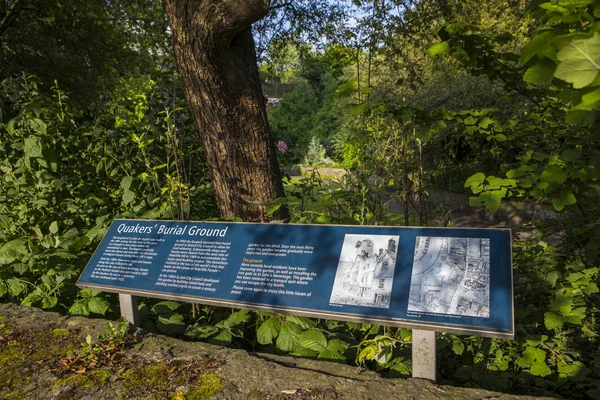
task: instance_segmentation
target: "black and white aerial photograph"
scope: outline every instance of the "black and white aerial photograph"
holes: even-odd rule
[[[419,236],[416,238],[408,311],[480,317],[489,317],[490,301],[490,240],[481,238],[463,238]]]
[[[383,235],[372,235],[346,234],[340,256],[338,266],[330,299],[330,304],[339,304],[383,308],[389,308],[399,241],[399,236]]]

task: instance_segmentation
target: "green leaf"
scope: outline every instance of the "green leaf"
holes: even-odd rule
[[[595,110],[591,109],[585,109],[581,106],[585,106],[582,102],[581,104],[569,110],[565,119],[569,124],[581,126],[588,126],[594,123],[595,119]]]
[[[448,42],[444,41],[439,43],[435,43],[429,46],[427,50],[428,55],[432,58],[435,58],[443,54],[445,54],[449,53],[450,49]]]
[[[590,370],[584,366],[584,364],[579,361],[576,361],[571,364],[569,364],[563,361],[559,361],[557,365],[558,367],[558,372],[565,375],[570,376],[575,375],[584,376],[589,374]]]
[[[77,254],[78,253],[86,246],[90,243],[90,239],[86,236],[81,236],[74,239],[68,244],[68,248],[70,252]]]
[[[571,205],[577,203],[576,198],[570,189],[564,189],[560,191],[558,196],[553,198],[553,205],[556,211],[561,211],[566,206]]]
[[[544,322],[546,329],[551,330],[558,329],[556,328],[561,328],[565,321],[564,321],[562,317],[552,312],[546,312],[544,315]]]
[[[105,315],[105,314],[108,310],[110,306],[110,304],[106,299],[99,297],[92,297],[92,298],[88,300],[88,307],[90,311],[91,312],[96,314]]]
[[[164,314],[160,315],[157,321],[156,325],[159,331],[164,334],[173,335],[180,334],[185,332],[186,328],[183,315],[176,313],[170,314]]]
[[[6,281],[6,283],[8,286],[8,292],[11,296],[16,297],[25,291],[25,285],[21,282],[15,279],[11,278]]]
[[[460,355],[464,352],[465,347],[463,342],[462,341],[459,337],[453,335],[451,338],[452,338],[452,349],[455,354]]]
[[[491,118],[487,117],[485,117],[479,122],[478,126],[483,129],[487,129],[489,126],[494,124],[495,122],[495,120]]]
[[[130,176],[126,176],[121,180],[120,185],[125,191],[128,191],[130,188],[133,181],[133,178]]]
[[[90,315],[90,311],[88,307],[87,308],[88,303],[88,299],[80,299],[75,301],[68,311],[71,315],[89,316]]]
[[[135,197],[135,193],[134,192],[129,190],[125,190],[122,197],[123,203],[126,205],[132,202],[133,201]]]
[[[469,200],[471,206],[475,206],[479,204],[483,204],[491,213],[496,212],[500,208],[501,204],[501,199],[506,195],[506,189],[501,190],[495,190],[481,193],[479,197],[470,197]]]
[[[464,119],[463,123],[467,125],[475,125],[477,122],[477,118],[473,116],[469,116]]]
[[[3,280],[0,280],[0,298],[4,297],[8,292],[8,288],[6,284]]]
[[[47,130],[46,129],[46,125],[41,119],[37,118],[32,118],[27,120],[27,123],[32,130],[39,135],[45,135]]]
[[[291,322],[298,325],[299,326],[304,329],[307,329],[312,328],[316,326],[315,322],[309,318],[291,315],[286,316],[286,322]]]
[[[523,65],[533,57],[547,47],[548,43],[557,35],[552,31],[544,31],[531,39],[528,43],[524,45],[521,51],[521,64]]]
[[[309,329],[298,336],[299,341],[300,345],[304,347],[320,353],[327,350],[327,341],[322,331],[318,329],[313,328]]]
[[[366,104],[356,104],[350,106],[350,113],[353,115],[358,115],[362,113],[365,109],[366,108]]]
[[[425,130],[421,130],[417,131],[415,135],[417,139],[422,140],[420,141],[425,142],[431,139],[432,133],[430,129],[423,129]]]
[[[481,192],[482,189],[481,186],[485,180],[486,176],[482,173],[480,172],[473,175],[467,179],[464,185],[464,187],[471,187],[472,191],[476,194]]]
[[[280,331],[276,341],[276,345],[280,350],[292,352],[300,348],[299,340],[298,337],[300,333],[300,328],[296,324],[287,322],[283,322],[281,325]]]
[[[349,344],[339,339],[332,339],[327,343],[327,348],[332,351],[339,353],[343,353],[344,352],[349,348]]]
[[[392,347],[390,346],[381,346],[373,358],[378,364],[383,365],[387,364],[391,359],[392,355]]]
[[[327,348],[318,354],[317,358],[321,359],[336,360],[346,360],[346,358],[344,355],[337,352],[333,350]]]
[[[521,357],[517,360],[517,364],[522,367],[530,367],[536,363],[545,362],[546,354],[544,350],[534,347],[527,347],[523,352]]]
[[[41,303],[42,308],[45,309],[50,309],[54,307],[55,307],[58,302],[58,298],[55,296],[43,296]]]
[[[561,154],[561,159],[565,161],[571,162],[575,162],[579,160],[581,157],[582,153],[580,150],[576,149],[565,149]]]
[[[599,292],[599,289],[596,283],[592,282],[585,287],[584,291],[587,295],[591,295]]]
[[[553,76],[572,84],[575,89],[586,87],[592,83],[600,71],[600,33],[596,32],[591,38],[573,40],[566,46],[557,53],[557,58],[560,62]]]
[[[275,317],[271,317],[261,324],[257,331],[257,339],[260,344],[266,345],[271,344],[273,340],[278,336],[281,327],[281,323],[279,319]]]
[[[326,224],[331,222],[331,221],[330,217],[324,215],[320,215],[315,221],[315,223],[320,224]]]
[[[242,311],[235,312],[231,314],[230,315],[224,322],[223,320],[223,326],[227,328],[231,328],[235,326],[243,323],[249,321],[250,317],[248,310],[240,310]]]
[[[271,204],[266,208],[265,213],[267,216],[271,215],[281,207],[283,205],[280,203],[278,204]]]
[[[202,325],[194,324],[196,325],[190,326],[186,329],[185,336],[196,339],[207,339],[214,336],[222,330],[218,328],[219,327]]]
[[[555,63],[549,60],[545,60],[536,63],[532,66],[528,68],[524,75],[523,79],[527,82],[533,84],[547,84],[551,82],[553,78],[556,67]]]
[[[231,343],[233,339],[233,335],[229,330],[225,329],[224,329],[220,331],[218,335],[214,336],[211,340],[211,342],[227,343]]]
[[[516,181],[511,179],[506,179],[493,176],[489,175],[486,179],[488,183],[488,189],[499,189],[503,187],[516,187]]]
[[[596,103],[600,102],[600,88],[599,88],[595,90],[582,96],[582,103],[591,105],[595,105]]]
[[[95,290],[89,289],[82,289],[79,293],[79,297],[81,297],[83,299],[90,299],[98,296],[102,293],[100,292]]]
[[[40,138],[36,136],[30,136],[24,139],[24,147],[23,149],[26,155],[33,158],[42,158],[43,156],[42,151],[43,149]]]
[[[539,376],[543,377],[551,374],[551,371],[549,367],[545,363],[539,362],[541,363],[536,363],[530,368],[530,372],[532,375]]]
[[[58,226],[57,221],[54,221],[50,224],[49,229],[50,234],[54,234],[58,233]]]
[[[181,305],[180,303],[172,301],[163,301],[156,304],[151,308],[151,312],[156,315],[169,314],[178,309]]]
[[[547,166],[540,176],[540,181],[550,183],[563,184],[567,180],[568,176],[562,169],[559,165],[553,164]]]
[[[24,239],[15,239],[6,243],[0,247],[0,265],[4,264],[8,264],[18,259],[20,259],[24,256],[28,254],[27,241]]]
[[[377,353],[379,349],[376,345],[372,344],[362,349],[358,356],[358,361],[360,362],[364,362],[364,361],[373,359]]]

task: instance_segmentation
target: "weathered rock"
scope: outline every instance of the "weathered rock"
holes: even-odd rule
[[[337,363],[250,352],[197,342],[187,342],[164,336],[150,334],[142,336],[140,341],[126,350],[127,365],[120,368],[113,366],[105,381],[85,387],[84,381],[67,381],[57,385],[59,378],[45,362],[29,363],[22,373],[27,375],[21,384],[9,388],[7,382],[0,382],[0,398],[16,393],[26,399],[115,399],[128,397],[127,369],[131,370],[134,366],[171,365],[176,361],[188,365],[197,362],[207,366],[208,376],[220,381],[197,398],[228,399],[361,399],[379,400],[402,399],[541,399],[540,397],[520,396],[492,392],[487,390],[439,385],[416,379],[386,379],[371,371],[360,371],[353,367]],[[60,329],[68,329],[75,337],[74,343],[78,341],[83,343],[88,334],[95,338],[106,329],[107,324],[105,320],[63,316],[59,314],[11,304],[0,304],[0,323],[5,333],[0,330],[0,339],[9,329],[13,332],[28,331],[50,335]],[[170,395],[174,398],[179,390],[184,397],[191,387],[184,382]],[[8,369],[10,365],[0,365],[0,375]],[[159,399],[161,394],[153,394]]]

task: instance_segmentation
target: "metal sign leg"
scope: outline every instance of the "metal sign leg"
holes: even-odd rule
[[[436,381],[436,342],[435,331],[430,331],[413,329],[412,334],[412,374],[413,378],[419,378],[428,380],[434,382]]]
[[[138,310],[138,300],[136,296],[129,295],[123,294],[119,294],[119,300],[121,315],[123,317],[131,324],[134,326],[139,326],[140,322]]]

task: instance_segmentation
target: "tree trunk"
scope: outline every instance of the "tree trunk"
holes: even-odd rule
[[[222,217],[239,217],[248,221],[264,221],[270,218],[265,215],[265,207],[247,201],[268,202],[284,195],[280,171],[267,120],[265,103],[259,78],[251,24],[265,16],[267,10],[265,0],[163,0],[172,31],[175,57],[190,111],[203,144],[208,165],[210,169],[220,211]],[[289,213],[282,207],[273,217],[277,219],[286,219]]]

